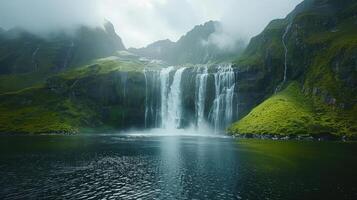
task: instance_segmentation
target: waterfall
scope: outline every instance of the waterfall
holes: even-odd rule
[[[286,28],[284,33],[282,37],[282,42],[284,49],[284,72],[283,81],[276,87],[275,92],[276,93],[280,91],[287,79],[287,68],[288,70],[287,62],[288,50],[286,42],[286,39],[287,35],[291,28],[292,24],[291,22]]]
[[[73,53],[72,54],[73,48],[75,45],[73,41],[72,41],[67,50],[63,64],[63,69],[66,69],[70,63],[70,60]]]
[[[125,100],[126,94],[127,83],[128,77],[128,72],[122,72],[121,75],[121,82],[123,89],[123,96]],[[144,73],[145,75],[145,70]]]
[[[145,128],[154,128],[177,129],[184,128],[190,124],[185,122],[182,119],[192,119],[191,124],[195,126],[198,130],[203,130],[209,125],[213,126],[216,133],[225,128],[232,123],[236,116],[237,107],[236,103],[237,95],[235,92],[235,73],[231,65],[222,65],[217,67],[199,66],[187,68],[183,67],[169,67],[157,70],[153,69],[144,69],[145,83]],[[189,97],[193,102],[182,101],[184,95]],[[194,95],[191,99],[187,94]],[[190,82],[183,83],[183,80]]]
[[[208,67],[199,67],[197,71],[196,79],[195,84],[195,98],[196,120],[196,127],[199,129],[203,128],[205,124],[205,115],[206,97],[207,87],[208,71]]]
[[[168,96],[170,89],[170,72],[174,70],[174,67],[167,67],[169,68],[165,68],[160,71],[160,77],[161,103],[161,127],[164,128],[165,128],[165,124],[164,122],[167,118],[168,120]]]
[[[162,119],[165,128],[175,128],[177,129],[181,127],[182,113],[182,90],[181,85],[182,75],[186,68],[181,68],[176,71],[176,72],[174,76],[173,82],[170,88],[170,91],[168,96],[167,107],[167,111],[168,113],[167,118]]]
[[[160,100],[159,102],[160,93],[158,93],[160,84],[159,73],[158,71],[152,70],[144,69],[145,85],[145,116],[145,128],[155,128],[159,126],[159,122],[160,116],[159,117],[160,105]]]
[[[38,62],[36,56],[37,58],[37,54],[40,49],[40,47],[35,48],[37,49],[32,53],[32,62],[34,65],[34,70],[37,71],[38,69]]]
[[[221,129],[225,128],[232,122],[233,118],[233,108],[234,110],[233,104],[235,93],[234,94],[235,86],[235,76],[233,68],[229,65],[227,66],[220,66],[217,71],[214,75],[215,87],[215,99],[209,117],[214,127],[216,133]]]

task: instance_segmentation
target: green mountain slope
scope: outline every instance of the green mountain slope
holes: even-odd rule
[[[315,111],[319,109],[318,105],[325,105],[329,112],[321,113],[327,120],[332,115],[339,115],[339,113],[348,113],[356,107],[357,97],[357,71],[356,67],[357,63],[357,11],[356,2],[352,0],[307,0],[302,3],[289,15],[284,19],[272,21],[261,34],[253,38],[240,59],[236,61],[236,66],[242,74],[240,87],[243,99],[250,92],[258,94],[253,102],[244,110],[247,111],[254,107],[274,93],[277,89],[284,89],[289,82],[296,81],[303,93],[313,101],[312,107]],[[251,132],[256,133],[267,133],[284,134],[283,130],[272,130],[271,126],[275,127],[274,122],[278,120],[273,117],[270,127],[268,113],[274,113],[275,106],[265,106],[270,102],[276,102],[276,97],[273,97],[254,110],[247,116],[261,116],[268,114],[265,118],[248,117],[242,120],[241,124],[230,130],[235,134]],[[345,123],[349,131],[331,129],[331,133],[342,134],[356,134],[354,118],[347,117]],[[285,50],[283,44],[283,39],[286,44],[287,52],[286,60],[287,72],[286,81],[284,81],[285,59]],[[288,113],[291,106],[279,107],[281,114]],[[291,113],[287,117],[299,119],[299,113]],[[299,134],[300,130],[291,131],[286,129],[288,133]],[[317,120],[314,124],[324,126],[323,121]],[[286,101],[294,105],[294,101],[288,98]],[[260,125],[258,129],[254,129],[255,122]],[[286,128],[283,123],[287,121],[282,120],[281,125]],[[248,78],[254,77],[254,82]],[[253,127],[248,128],[247,123]],[[257,123],[262,120],[262,124]]]
[[[18,28],[13,29],[0,33],[0,93],[5,92],[14,91],[28,87],[38,83],[43,83],[48,76],[89,62],[94,59],[113,55],[116,51],[125,49],[120,37],[115,33],[113,25],[108,22],[101,28],[94,28],[82,27],[78,28],[74,34],[70,35],[63,33],[56,33],[43,37],[36,36]]]
[[[143,126],[145,107],[145,78],[142,72],[144,68],[148,66],[148,63],[137,61],[124,61],[123,58],[113,57],[96,60],[89,64],[57,74],[48,78],[44,84],[37,86],[14,92],[0,94],[0,133],[74,133],[85,130],[112,129],[120,129]]]

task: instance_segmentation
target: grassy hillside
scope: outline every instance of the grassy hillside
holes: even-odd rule
[[[332,134],[338,136],[357,137],[357,124],[355,123],[357,119],[357,107],[349,111],[343,111],[327,106],[321,102],[303,94],[300,84],[293,82],[283,91],[271,97],[255,108],[244,118],[230,127],[228,131],[233,134],[256,134],[289,135],[310,135],[317,136],[325,134]]]
[[[357,57],[357,28],[356,24],[357,12],[357,4],[351,0],[328,0],[324,1],[318,0],[306,0],[284,19],[272,21],[261,34],[253,38],[244,53],[235,63],[241,75],[238,86],[242,101],[250,100],[248,104],[242,103],[242,112],[246,112],[256,107],[247,117],[236,123],[230,131],[234,133],[239,133],[292,134],[309,133],[313,134],[330,133],[337,135],[350,135],[356,133],[356,120],[351,121],[352,117],[351,111],[355,111],[357,99],[357,73],[356,69]],[[287,80],[281,88],[286,88],[289,82],[296,82],[302,89],[303,96],[294,92],[289,88],[279,95],[274,96],[275,89],[283,82],[284,70],[284,60],[283,36],[286,32],[285,42],[287,46]],[[290,114],[285,117],[284,113]],[[321,115],[321,119],[316,117]]]
[[[139,127],[143,123],[145,86],[145,80],[142,72],[145,66],[149,66],[140,61],[130,60],[125,61],[123,57],[111,57],[109,58],[96,60],[91,64],[63,72],[48,78],[46,83],[14,92],[5,93],[0,95],[0,133],[74,133],[78,132],[84,128],[89,129],[98,130],[110,128],[128,128],[135,125]],[[124,87],[131,87],[123,95]]]
[[[90,124],[99,124],[94,120],[97,118],[96,113],[92,110],[83,102],[79,102],[56,94],[52,92],[47,88],[43,87],[36,87],[34,88],[30,88],[16,92],[0,95],[0,132],[7,133],[71,133],[78,132],[81,127],[88,126],[93,126]]]

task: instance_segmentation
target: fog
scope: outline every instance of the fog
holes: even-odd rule
[[[167,38],[176,41],[184,34],[195,26],[210,20],[217,20],[221,21],[223,26],[207,41],[216,45],[222,48],[229,48],[232,43],[237,40],[242,39],[246,40],[262,31],[263,29],[272,19],[285,17],[301,0],[216,0],[1,0],[0,5],[0,27],[7,29],[14,27],[21,27],[33,33],[40,34],[44,34],[59,30],[63,30],[70,31],[79,25],[94,26],[101,26],[105,19],[111,21],[114,25],[118,34],[122,37],[124,42],[127,47],[142,47],[154,41]]]

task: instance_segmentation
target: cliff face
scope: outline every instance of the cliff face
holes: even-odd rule
[[[322,107],[327,112],[321,112],[321,115],[331,115],[327,110],[333,110],[337,113],[346,113],[355,108],[357,99],[356,95],[357,85],[356,69],[357,63],[357,3],[351,0],[309,0],[302,3],[289,15],[285,19],[272,21],[260,35],[252,39],[242,57],[236,62],[236,66],[240,72],[241,81],[240,88],[240,95],[244,102],[250,99],[254,102],[249,105],[247,111],[254,107],[274,93],[282,90],[293,81],[297,82],[302,93],[307,97],[312,98],[313,107],[317,109]],[[248,132],[238,128],[235,132]],[[284,82],[285,68],[286,66],[286,78]],[[354,132],[353,128],[347,132]],[[352,122],[349,127],[355,126]],[[276,128],[281,124],[276,123]]]

